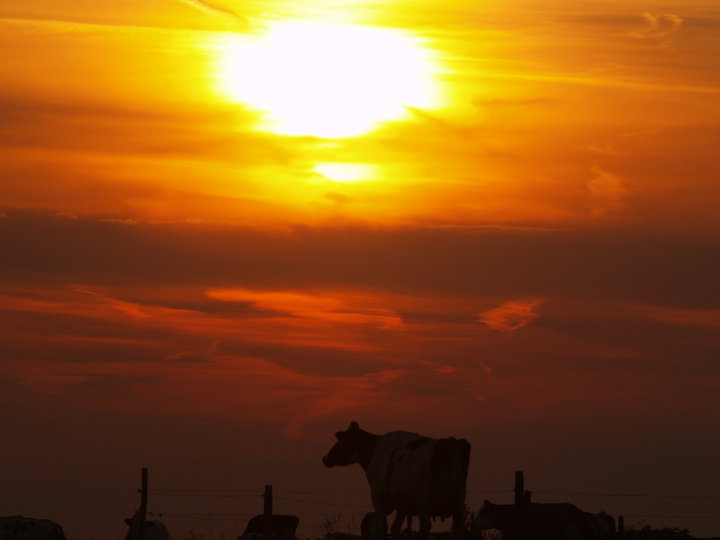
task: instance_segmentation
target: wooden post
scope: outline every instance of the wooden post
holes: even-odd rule
[[[140,488],[141,498],[140,506],[138,513],[139,540],[144,540],[145,536],[145,526],[147,511],[148,489],[148,469],[143,467],[141,474],[141,490]]]
[[[266,485],[263,497],[264,499],[264,507],[263,511],[264,519],[264,536],[265,540],[270,540],[272,525],[273,503],[272,489],[272,485]]]
[[[624,537],[625,533],[624,520],[624,516],[620,515],[618,517],[618,535],[620,538]]]
[[[518,506],[522,505],[524,500],[524,475],[523,471],[517,471],[515,472],[514,505]]]
[[[524,491],[523,496],[523,504],[529,506],[531,503],[532,491]]]

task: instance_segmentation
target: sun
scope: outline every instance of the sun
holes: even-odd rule
[[[360,25],[323,23],[307,21],[272,22],[260,37],[235,37],[223,44],[218,72],[220,90],[229,98],[259,112],[261,119],[259,128],[276,134],[300,136],[307,135],[325,138],[354,137],[371,131],[382,123],[406,118],[409,114],[407,107],[432,108],[438,103],[438,90],[434,78],[436,68],[432,53],[419,38],[399,30]]]

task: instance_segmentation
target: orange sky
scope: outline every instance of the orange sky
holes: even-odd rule
[[[148,466],[159,486],[255,490],[272,481],[279,489],[365,489],[360,470],[327,471],[319,464],[335,433],[354,419],[371,432],[405,429],[433,436],[462,435],[473,444],[470,503],[503,502],[515,469],[524,469],[539,501],[558,499],[541,491],[659,493],[714,496],[718,482],[720,358],[720,159],[720,8],[714,0],[577,2],[572,0],[485,2],[459,0],[206,2],[197,0],[100,4],[84,0],[0,4],[0,250],[0,414],[13,443],[1,447],[1,512],[56,518],[74,539],[115,540],[135,505],[138,468]],[[687,527],[698,534],[720,534],[720,519],[710,501],[595,498],[570,502],[659,525]],[[157,497],[153,511],[255,512],[259,504],[178,501]],[[241,525],[167,517],[171,531],[233,532]],[[280,511],[300,513],[308,536],[331,510],[286,501]],[[254,51],[273,43],[276,28],[290,28],[296,42],[257,58]],[[283,132],[281,108],[303,115],[294,133]],[[361,516],[369,504],[362,497],[351,510]]]

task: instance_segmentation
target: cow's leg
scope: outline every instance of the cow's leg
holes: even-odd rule
[[[430,537],[431,521],[430,517],[428,513],[422,513],[418,515],[419,519],[419,540],[429,540]]]
[[[394,518],[391,528],[391,534],[393,540],[399,540],[401,531],[402,525],[405,520],[406,514],[398,510]]]
[[[371,493],[371,501],[375,512],[375,516],[380,539],[387,539],[387,524],[386,515],[384,508],[383,500],[380,494],[373,490]]]
[[[465,530],[465,523],[464,506],[462,507],[456,507],[453,512],[453,516],[452,529],[455,540],[459,540],[462,537]]]

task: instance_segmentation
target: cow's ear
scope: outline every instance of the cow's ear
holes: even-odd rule
[[[355,430],[359,429],[359,425],[356,421],[352,421],[350,424],[348,431],[351,430]]]

